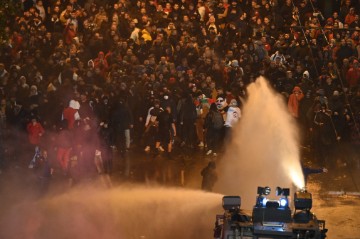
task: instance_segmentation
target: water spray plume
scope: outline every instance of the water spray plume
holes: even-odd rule
[[[211,238],[214,215],[221,210],[221,203],[222,195],[213,193],[206,193],[201,191],[170,188],[157,188],[128,185],[108,190],[91,187],[73,190],[65,194],[33,201],[29,200],[2,212],[0,219],[0,238],[14,239],[21,238],[29,238],[40,239],[51,238],[55,239],[76,238],[96,239],[100,238],[109,239],[137,239],[141,238],[150,239],[155,238],[160,239]]]
[[[303,174],[298,172],[294,170],[290,170],[290,173],[292,181],[297,188],[300,189],[304,188],[305,186],[304,182],[304,178]]]
[[[242,202],[243,208],[251,208],[254,202],[253,200],[256,194],[256,190],[258,186],[269,186],[274,189],[276,186],[293,188],[294,186],[302,188],[304,185],[304,181],[301,168],[297,128],[294,121],[288,112],[286,106],[283,96],[275,93],[269,85],[266,79],[261,77],[248,86],[248,98],[243,109],[243,116],[240,123],[235,130],[234,137],[230,146],[228,146],[226,153],[219,165],[219,181],[216,187],[216,190],[227,195],[233,194],[242,196]],[[255,195],[251,198],[247,195]]]

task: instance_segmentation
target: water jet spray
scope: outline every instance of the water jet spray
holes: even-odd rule
[[[219,171],[219,182],[215,187],[215,191],[228,195],[247,195],[253,193],[255,195],[254,189],[259,185],[266,184],[274,188],[279,185],[291,188],[295,187],[300,188],[304,188],[304,178],[302,172],[300,161],[299,142],[298,130],[294,120],[287,110],[285,100],[282,95],[275,93],[265,78],[261,77],[247,87],[248,97],[243,109],[243,116],[239,124],[236,126],[232,142],[227,148],[224,157],[218,165]],[[252,201],[246,200],[241,203],[247,208],[252,207]]]

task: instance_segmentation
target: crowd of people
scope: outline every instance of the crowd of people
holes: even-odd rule
[[[172,150],[173,146],[204,150],[205,155],[216,157],[229,142],[233,128],[241,118],[242,103],[247,97],[246,87],[260,76],[266,77],[270,85],[285,98],[290,113],[297,121],[302,133],[302,144],[311,147],[322,164],[335,162],[334,149],[346,143],[349,155],[359,161],[360,138],[359,133],[360,111],[360,37],[360,1],[351,0],[335,1],[295,0],[151,0],[147,1],[107,0],[23,0],[19,11],[9,12],[9,8],[0,9],[6,20],[1,38],[0,59],[0,171],[13,162],[28,162],[40,150],[52,156],[62,173],[75,175],[74,165],[88,169],[95,166],[99,173],[110,173],[112,168],[111,158],[114,148],[122,156],[134,148],[147,152],[164,153],[170,161],[174,156]],[[53,171],[46,160],[37,160],[42,162],[44,175],[49,176]]]

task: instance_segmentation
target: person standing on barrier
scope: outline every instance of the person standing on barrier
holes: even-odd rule
[[[121,155],[125,155],[123,154],[128,150],[130,139],[130,133],[129,129],[133,127],[133,119],[132,114],[129,108],[125,103],[125,99],[121,98],[120,98],[111,116],[111,126],[114,130],[116,133],[115,137],[115,141],[116,141],[118,146],[117,147]]]
[[[194,148],[196,141],[196,130],[195,125],[197,117],[196,107],[195,105],[191,94],[188,94],[185,98],[184,103],[181,108],[179,113],[180,117],[179,121],[182,128],[183,136],[183,140],[182,145],[185,145],[191,148]]]
[[[167,151],[166,151],[168,159],[169,158],[171,158],[172,144],[172,133],[175,138],[176,134],[176,131],[175,122],[172,116],[171,111],[171,107],[167,106],[164,111],[160,113],[158,118],[159,124],[159,140],[162,144],[167,146]]]
[[[206,131],[206,137],[208,150],[206,154],[207,155],[213,154],[213,156],[217,156],[217,153],[216,153],[218,149],[221,144],[220,140],[221,136],[221,134],[224,124],[222,114],[219,112],[215,103],[212,103],[210,107],[209,113],[207,115],[205,119],[204,128]]]
[[[148,111],[148,114],[146,119],[144,136],[145,140],[146,147],[144,148],[145,152],[149,152],[151,150],[151,146],[155,145],[156,149],[160,151],[164,151],[163,147],[160,144],[158,140],[158,127],[159,129],[158,121],[158,117],[163,111],[163,110],[160,106],[160,102],[158,99],[154,100],[154,106],[150,107]]]

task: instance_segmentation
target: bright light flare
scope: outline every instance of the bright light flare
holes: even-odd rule
[[[288,202],[285,198],[281,198],[280,201],[280,206],[283,207],[287,206]]]
[[[268,202],[268,199],[264,197],[261,202],[262,206],[265,207],[266,207],[266,203]]]
[[[294,152],[295,153],[289,154],[285,158],[284,156],[284,160],[282,162],[282,166],[286,172],[287,173],[287,177],[291,180],[292,184],[299,189],[301,189],[305,187],[305,182],[303,172],[302,170],[299,156],[294,156],[299,154]]]
[[[298,169],[300,170],[297,170],[293,169],[289,170],[289,175],[294,185],[298,188],[304,188],[305,186],[304,177],[302,172],[300,168]]]

